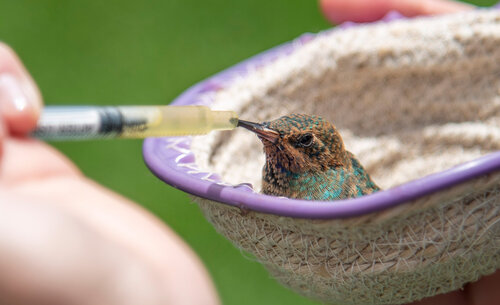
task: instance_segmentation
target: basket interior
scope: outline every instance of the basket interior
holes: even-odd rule
[[[316,114],[331,120],[340,130],[348,150],[357,155],[377,184],[386,189],[423,176],[441,171],[500,149],[500,16],[498,12],[479,12],[437,17],[432,17],[368,25],[323,33],[287,55],[232,80],[230,84],[216,93],[210,93],[211,108],[237,111],[242,119],[254,121],[271,120],[290,113],[305,113]],[[256,191],[260,190],[261,169],[265,160],[259,140],[245,129],[236,131],[212,133],[204,137],[195,137],[191,145],[198,167],[202,170],[219,174],[225,182],[232,184],[252,183]]]

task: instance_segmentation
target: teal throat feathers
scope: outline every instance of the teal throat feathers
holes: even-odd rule
[[[318,116],[299,114],[291,114],[269,122],[256,123],[240,120],[239,126],[254,132],[262,142],[266,159],[262,176],[262,193],[270,195],[309,200],[322,200],[326,201],[358,197],[378,191],[379,187],[374,183],[361,164],[354,155],[345,149],[342,138],[334,125]]]

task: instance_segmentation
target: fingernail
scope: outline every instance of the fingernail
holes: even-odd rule
[[[23,87],[20,81],[11,74],[0,74],[0,109],[11,113],[14,112],[20,112],[27,111],[29,107],[33,107],[30,100],[29,95]]]

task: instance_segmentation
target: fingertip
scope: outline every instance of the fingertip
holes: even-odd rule
[[[348,21],[357,22],[370,22],[375,21],[383,17],[390,9],[391,0],[353,0],[349,1],[341,0],[320,0],[320,8],[326,19],[333,23],[338,24]]]
[[[0,112],[9,132],[13,134],[24,134],[32,130],[36,125],[39,114],[39,97],[29,88],[19,80],[19,78],[9,73],[0,73]]]
[[[0,42],[0,111],[9,132],[13,134],[25,134],[31,131],[35,128],[42,106],[42,101],[40,93],[35,83],[13,50],[4,43]]]

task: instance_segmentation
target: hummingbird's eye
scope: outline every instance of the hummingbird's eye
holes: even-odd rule
[[[306,133],[298,138],[297,142],[297,146],[304,147],[308,147],[312,145],[314,138],[312,134],[308,133]]]

